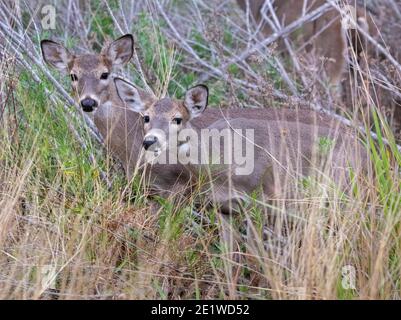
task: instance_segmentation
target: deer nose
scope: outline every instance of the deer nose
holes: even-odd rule
[[[156,139],[158,138],[154,136],[152,137],[146,138],[143,142],[143,148],[144,146],[145,150],[148,150],[150,147],[151,146],[156,143],[158,139]]]
[[[97,103],[94,99],[88,98],[86,98],[80,101],[82,102],[80,103],[83,110],[83,111],[87,112],[91,112],[92,111],[96,108],[98,104]]]

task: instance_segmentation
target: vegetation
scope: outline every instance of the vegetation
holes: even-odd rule
[[[129,79],[141,86],[151,88],[156,95],[181,97],[187,88],[199,82],[206,82],[211,90],[209,104],[221,107],[299,107],[309,101],[324,101],[326,93],[312,92],[301,84],[299,73],[290,74],[298,90],[297,96],[291,93],[278,65],[274,45],[256,51],[243,62],[231,61],[259,39],[250,37],[256,26],[246,24],[244,13],[228,1],[217,7],[217,1],[167,1],[165,5],[152,1],[127,2],[94,0],[88,1],[64,0],[57,5],[56,30],[41,30],[41,16],[35,2],[21,4],[22,25],[8,20],[15,34],[0,28],[0,122],[0,298],[23,299],[218,299],[363,299],[367,298],[400,299],[401,257],[401,178],[400,174],[401,152],[387,119],[380,107],[371,102],[369,90],[358,91],[356,106],[365,103],[372,116],[363,118],[361,137],[370,158],[369,175],[354,182],[352,194],[344,194],[307,178],[294,182],[302,192],[296,199],[278,200],[262,209],[256,194],[244,214],[228,218],[198,205],[206,197],[194,191],[193,196],[179,204],[175,198],[150,197],[140,175],[128,183],[117,161],[107,154],[91,132],[78,109],[70,103],[55,85],[50,76],[63,88],[70,88],[66,77],[45,67],[40,57],[39,40],[48,37],[63,42],[73,51],[100,50],[103,42],[129,32],[134,34],[137,54],[125,72]],[[231,249],[223,239],[224,227],[228,223],[233,235]],[[318,144],[322,153],[331,149],[331,139],[323,139]],[[350,121],[356,126],[364,109],[357,109]],[[8,17],[5,5],[0,5],[0,12]],[[25,39],[25,46],[18,45],[17,39]],[[388,79],[391,89],[395,86],[392,79]],[[350,111],[338,103],[337,108]],[[110,189],[104,178],[112,182]]]

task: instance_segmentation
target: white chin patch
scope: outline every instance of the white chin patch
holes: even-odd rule
[[[94,111],[90,113],[93,117],[95,114],[99,117],[104,118],[106,119],[111,117],[113,112],[113,105],[111,101],[108,101],[98,106]]]
[[[157,142],[151,145],[148,149],[149,150],[144,150],[144,157],[146,162],[152,162],[159,158],[159,157],[164,156],[164,158],[162,158],[158,159],[162,162],[165,157],[167,146],[166,138],[163,131],[156,129],[152,129],[144,138],[144,140],[149,139],[157,139]]]
[[[149,150],[145,150],[144,155],[145,160],[147,163],[151,163],[158,159],[160,159],[158,158],[164,154],[165,154],[165,147],[163,146],[159,146],[151,148]]]

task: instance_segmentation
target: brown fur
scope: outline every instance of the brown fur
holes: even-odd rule
[[[228,119],[228,123],[224,120],[219,120],[208,127],[221,130],[230,127],[236,130],[253,128],[255,132],[255,159],[255,170],[250,176],[233,175],[236,165],[229,165],[221,167],[216,167],[205,165],[189,165],[190,170],[194,173],[202,173],[210,178],[209,182],[212,186],[213,194],[213,200],[222,207],[223,212],[231,212],[231,206],[237,207],[241,200],[249,200],[248,196],[254,192],[259,190],[261,198],[269,203],[272,199],[281,199],[292,198],[299,189],[299,185],[304,177],[310,176],[327,186],[325,175],[339,187],[348,189],[349,178],[346,167],[351,166],[357,173],[361,167],[366,168],[366,156],[355,135],[340,130],[341,125],[335,121],[326,124],[322,122],[315,124],[307,124],[299,122],[274,119],[268,120],[261,120],[249,118],[246,112],[243,118]],[[318,151],[321,138],[328,138],[333,144],[332,149],[326,153]],[[315,173],[320,170],[325,173],[321,175]],[[210,189],[210,185],[206,184],[206,189]]]
[[[360,113],[366,123],[372,125],[373,121],[371,116],[372,104],[379,109],[385,117],[397,140],[401,142],[401,101],[399,88],[401,87],[401,75],[386,57],[370,48],[370,53],[367,58],[363,55],[358,56],[362,62],[358,64],[364,75],[362,75],[357,69],[356,72],[351,72],[343,82],[343,101],[345,110],[351,106],[355,106],[364,111]],[[372,1],[372,16],[377,27],[380,32],[380,36],[376,40],[388,49],[392,56],[400,62],[401,57],[401,43],[398,36],[401,32],[401,26],[399,19],[390,2],[382,2]],[[398,5],[401,9],[401,4],[399,1]]]
[[[305,23],[300,30],[294,32],[289,36],[298,48],[302,47],[305,48],[305,53],[304,58],[312,57],[312,63],[322,64],[320,58],[324,58],[323,69],[325,73],[324,77],[332,84],[338,85],[346,68],[346,60],[347,40],[345,32],[342,27],[341,17],[337,11],[333,8],[314,21]],[[303,12],[304,4],[304,0],[282,0],[273,2],[276,14],[282,25],[284,27],[300,18]],[[261,22],[263,17],[260,12],[264,4],[265,0],[249,0],[249,5],[250,11],[257,23]],[[357,7],[357,17],[365,20],[370,32],[376,32],[370,16],[365,14],[365,10]],[[327,2],[324,0],[308,0],[306,7],[306,14],[318,8]],[[263,27],[263,34],[268,35],[273,32],[266,22]],[[246,10],[246,0],[237,0],[237,2],[243,10]],[[358,33],[352,32],[350,36],[354,37],[350,43],[354,44]],[[361,47],[359,44],[355,49],[360,53]],[[351,0],[347,2],[351,5],[355,2]],[[279,47],[284,50],[283,43]]]
[[[237,202],[258,189],[262,189],[262,195],[268,199],[280,194],[281,184],[286,181],[293,188],[295,181],[288,179],[287,170],[293,171],[298,178],[312,174],[314,168],[326,168],[325,173],[340,186],[346,187],[349,182],[346,167],[351,166],[357,171],[361,168],[366,168],[366,156],[357,138],[352,131],[334,119],[309,110],[272,109],[235,109],[225,110],[207,109],[200,115],[206,107],[206,102],[198,104],[205,107],[200,111],[192,109],[199,103],[187,99],[187,95],[196,88],[191,88],[183,101],[166,98],[142,106],[138,112],[142,112],[145,117],[149,117],[149,122],[144,124],[144,135],[155,141],[156,148],[170,145],[165,141],[155,140],[156,134],[155,129],[163,131],[169,140],[170,129],[179,130],[192,127],[199,134],[201,129],[223,129],[232,127],[236,129],[255,129],[255,137],[255,169],[250,175],[244,176],[232,175],[236,165],[229,166],[225,165],[212,168],[208,165],[193,164],[187,165],[196,183],[199,171],[210,177],[210,181],[213,185],[213,191],[210,197],[221,207],[222,212],[232,212],[232,202]],[[332,139],[332,148],[323,156],[319,154],[319,138]],[[129,90],[130,85],[121,81],[117,81],[117,90]],[[162,175],[171,178],[167,164]],[[175,117],[181,117],[182,123],[178,124],[173,121]],[[141,105],[140,101],[129,102],[132,106]],[[204,151],[199,143],[198,155]],[[133,92],[138,91],[136,87],[130,86]],[[211,186],[207,185],[206,190]],[[194,116],[198,117],[192,120]]]

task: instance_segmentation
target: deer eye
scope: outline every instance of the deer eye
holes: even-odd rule
[[[103,80],[107,80],[109,76],[109,73],[102,73],[100,78]]]
[[[75,82],[76,81],[78,81],[78,78],[76,74],[70,74],[71,80]]]
[[[179,117],[175,118],[171,121],[174,121],[172,122],[178,125],[180,125],[182,121],[182,118],[177,118]]]
[[[150,117],[148,115],[144,115],[146,116],[143,116],[144,123],[149,123],[150,121]]]

